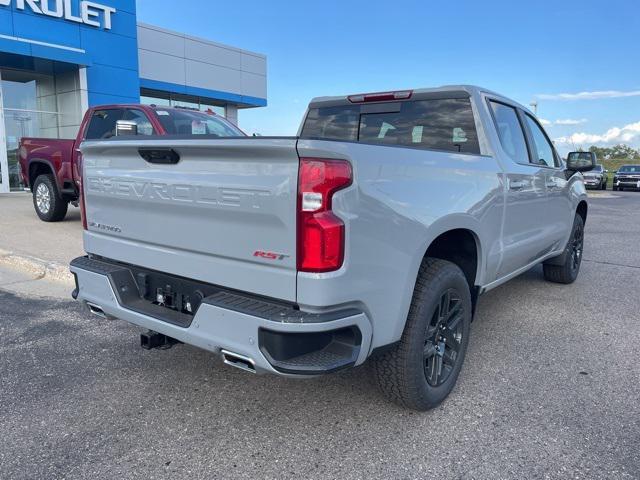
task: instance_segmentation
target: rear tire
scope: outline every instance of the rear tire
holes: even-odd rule
[[[34,182],[33,187],[33,202],[36,212],[40,219],[46,222],[54,222],[61,221],[66,215],[68,208],[68,202],[60,197],[53,175],[49,174],[44,174],[38,176]]]
[[[407,408],[423,411],[437,406],[446,398],[454,387],[465,357],[469,337],[472,314],[472,303],[470,290],[465,275],[457,265],[441,259],[426,258],[420,268],[408,317],[400,342],[390,350],[373,359],[373,369],[378,385],[388,399]]]
[[[543,264],[543,270],[545,279],[555,283],[569,284],[574,282],[578,275],[580,268],[583,254],[584,234],[584,223],[582,217],[576,213],[574,220],[572,231],[564,251],[562,255],[564,255],[564,261],[561,265],[555,264]]]

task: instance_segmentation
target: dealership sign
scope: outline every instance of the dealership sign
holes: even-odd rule
[[[79,2],[79,15],[75,15],[72,9],[70,0],[0,0],[0,6],[10,6],[13,1],[17,10],[29,10],[36,14],[49,16],[56,18],[63,18],[69,21],[80,23],[100,28],[111,29],[111,17],[117,10],[111,7],[85,0]]]

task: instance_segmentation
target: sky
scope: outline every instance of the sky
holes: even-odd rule
[[[623,142],[640,149],[640,0],[570,0],[504,1],[500,0],[410,1],[347,0],[295,1],[137,0],[138,20],[267,55],[268,107],[240,111],[239,124],[246,132],[267,135],[295,135],[308,102],[315,96],[320,96],[429,87],[451,84],[475,84],[498,92],[523,104],[538,103],[537,114],[561,153],[595,144],[605,146]]]

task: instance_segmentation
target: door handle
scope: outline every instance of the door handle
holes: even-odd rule
[[[509,181],[509,189],[512,190],[520,190],[524,188],[527,184],[527,182],[523,181]]]

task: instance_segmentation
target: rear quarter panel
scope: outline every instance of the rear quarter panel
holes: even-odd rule
[[[302,157],[344,158],[352,163],[354,174],[354,185],[334,195],[333,211],[344,220],[346,229],[345,263],[339,271],[325,274],[299,273],[297,298],[302,307],[310,310],[326,305],[351,304],[365,310],[373,324],[374,338],[373,348],[393,342],[400,338],[408,311],[420,263],[428,247],[436,237],[452,228],[465,228],[475,233],[479,254],[479,268],[476,283],[481,284],[487,270],[494,272],[500,256],[500,233],[503,210],[503,187],[500,167],[493,157],[353,143],[312,140],[299,140],[298,153]]]

